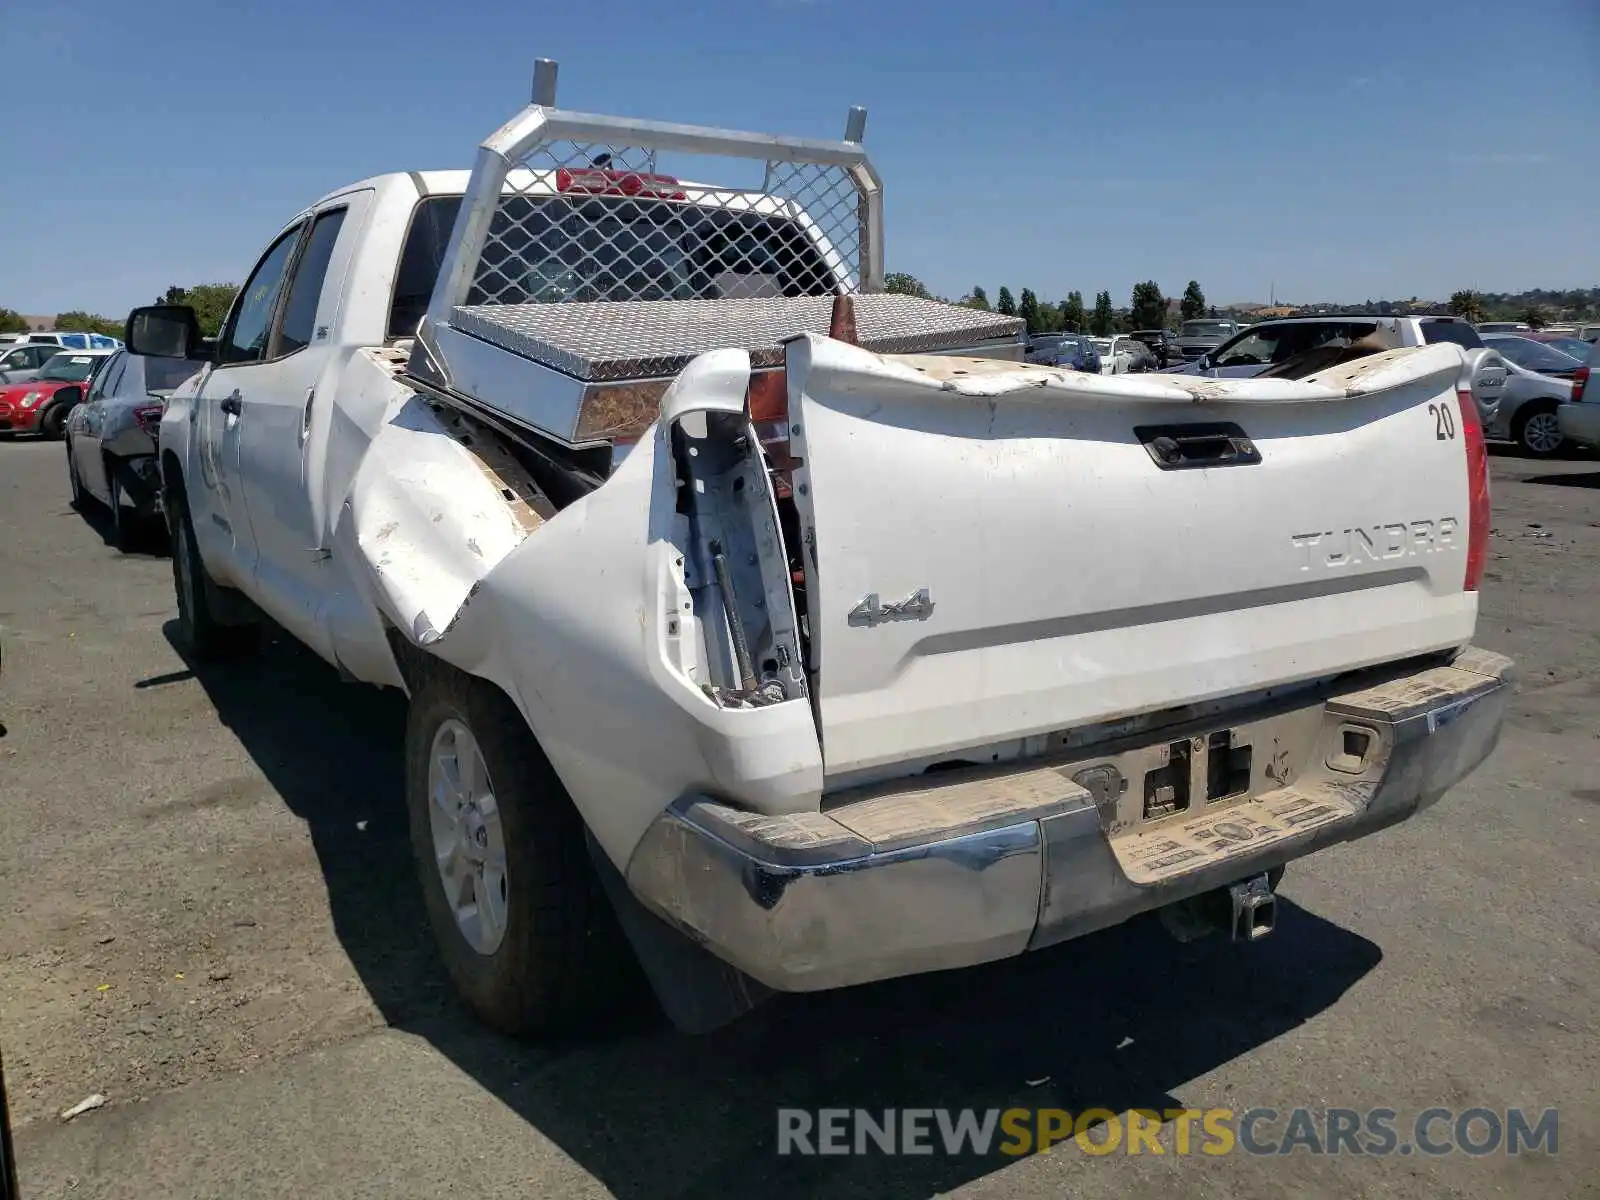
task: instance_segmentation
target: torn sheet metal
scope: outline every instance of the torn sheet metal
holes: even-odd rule
[[[448,631],[482,579],[555,512],[553,507],[492,433],[451,409],[440,410],[416,395],[373,437],[347,500],[355,525],[356,537],[381,602],[391,620],[421,645],[428,645]]]

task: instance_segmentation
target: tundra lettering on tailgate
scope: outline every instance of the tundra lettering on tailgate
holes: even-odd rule
[[[1338,569],[1364,561],[1377,562],[1453,550],[1458,523],[1454,517],[1444,517],[1437,520],[1420,520],[1293,535],[1290,540],[1302,553],[1301,571],[1317,568]]]

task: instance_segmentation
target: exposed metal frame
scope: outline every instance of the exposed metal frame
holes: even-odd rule
[[[802,138],[561,110],[554,105],[558,64],[545,58],[536,63],[533,93],[535,101],[481,143],[428,310],[428,322],[448,326],[453,308],[466,302],[508,176],[539,143],[562,141],[629,145],[652,151],[665,150],[701,155],[763,161],[769,165],[781,162],[841,167],[850,174],[862,199],[860,288],[864,293],[884,290],[882,183],[862,146],[867,110],[855,106],[848,112],[845,140]]]

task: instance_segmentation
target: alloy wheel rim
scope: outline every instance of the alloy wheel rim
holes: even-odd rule
[[[1539,453],[1552,453],[1559,447],[1563,438],[1556,413],[1538,413],[1529,418],[1524,427],[1524,440],[1529,448]]]
[[[435,862],[446,901],[466,942],[480,955],[493,955],[506,933],[509,891],[503,823],[493,785],[478,742],[467,724],[452,717],[441,723],[431,743],[428,772],[428,812]]]

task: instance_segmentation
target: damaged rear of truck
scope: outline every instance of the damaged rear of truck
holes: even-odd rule
[[[406,337],[351,349],[299,430],[299,467],[253,489],[248,436],[236,465],[258,544],[249,572],[186,551],[185,449],[165,457],[181,619],[217,634],[255,603],[353,678],[408,691],[407,800],[427,908],[453,979],[477,1012],[510,1031],[545,1031],[601,1013],[642,967],[670,1015],[685,1029],[713,1028],[773,991],[818,990],[1013,956],[1159,909],[1182,936],[1217,927],[1249,940],[1272,930],[1273,888],[1288,861],[1403,820],[1437,800],[1493,749],[1511,682],[1510,661],[1471,646],[1489,529],[1487,466],[1468,355],[1449,344],[1370,355],[1293,378],[1096,377],[1023,363],[1019,321],[883,290],[882,188],[862,146],[860,110],[839,143],[578,114],[556,108],[548,76],[543,97],[486,140],[462,195],[425,313]],[[276,499],[313,513],[317,581],[308,601],[283,601],[256,507]],[[758,164],[759,183],[713,188],[663,170],[666,154]],[[204,380],[167,414],[167,427],[204,419]]]

